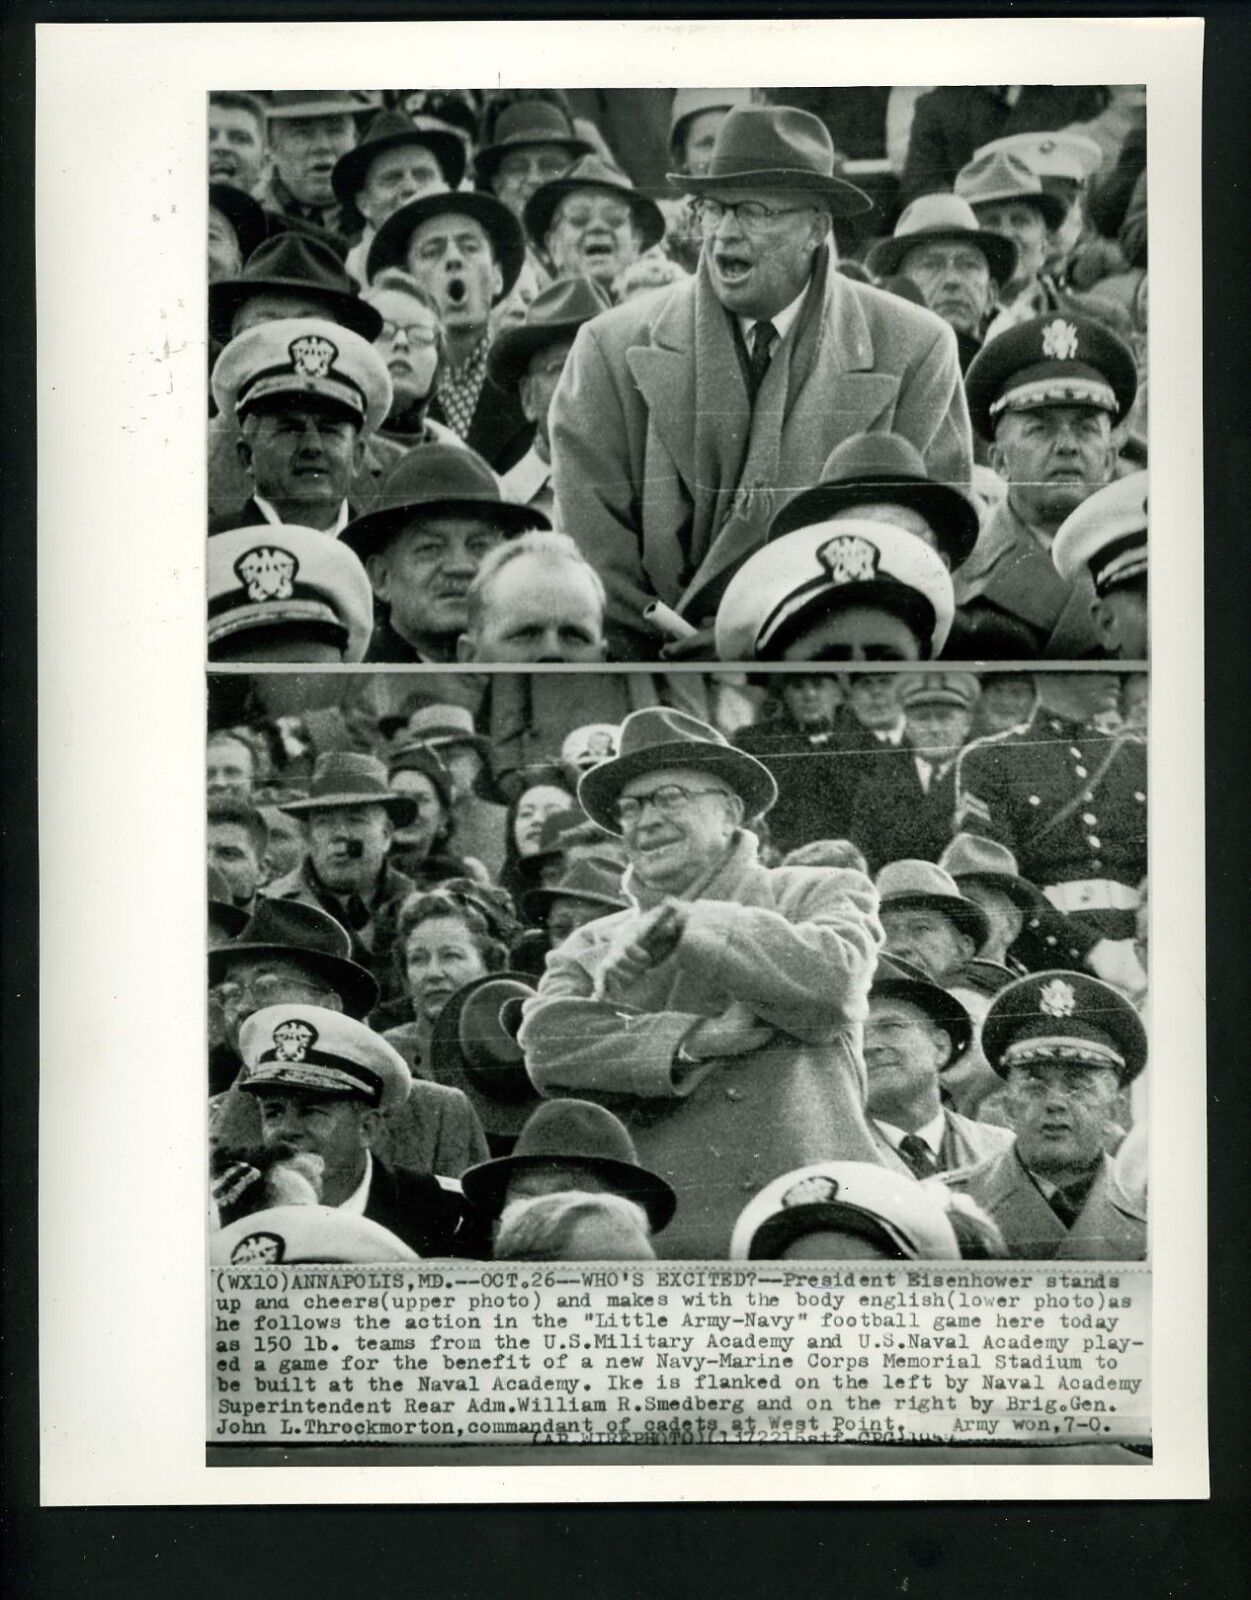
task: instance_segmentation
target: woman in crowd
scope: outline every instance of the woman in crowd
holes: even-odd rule
[[[393,385],[393,403],[379,434],[408,448],[433,443],[457,445],[461,441],[451,429],[426,415],[447,350],[437,304],[432,296],[401,268],[386,268],[360,296],[378,311],[383,325],[373,345],[387,365]]]
[[[521,864],[539,851],[543,824],[548,816],[575,807],[577,802],[561,767],[537,769],[529,774],[529,780],[509,807],[506,821],[505,860],[499,879],[500,885],[515,900],[532,885],[526,878]]]
[[[413,1019],[386,1030],[383,1037],[404,1057],[415,1077],[433,1079],[429,1061],[429,1040],[434,1021],[452,994],[469,982],[506,967],[507,945],[519,930],[507,896],[467,880],[455,880],[431,892],[413,894],[400,909],[395,948],[396,958]]]
[[[410,744],[393,753],[388,766],[390,789],[411,798],[418,811],[413,823],[395,831],[390,854],[391,863],[424,889],[454,878],[467,878],[486,885],[490,880],[486,870],[478,860],[460,855],[455,841],[456,827],[450,774],[438,756],[425,744]]]

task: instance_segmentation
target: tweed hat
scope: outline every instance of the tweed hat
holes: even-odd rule
[[[416,819],[416,806],[410,797],[394,793],[388,787],[386,766],[374,756],[356,751],[331,750],[318,755],[306,798],[287,802],[278,808],[284,813],[297,816],[330,809],[376,805],[382,805],[397,826],[407,826]]]
[[[1017,859],[1010,849],[996,840],[961,831],[947,845],[939,859],[939,866],[952,877],[958,887],[967,882],[981,883],[1002,893],[1024,911],[1030,912],[1049,907],[1049,903],[1039,888],[1020,875]]]
[[[591,819],[613,834],[622,832],[614,807],[624,785],[636,776],[658,769],[695,767],[720,777],[743,801],[748,822],[769,810],[778,796],[775,778],[761,762],[730,744],[715,728],[680,710],[656,705],[631,712],[621,726],[617,755],[583,773],[578,786],[578,801]]]

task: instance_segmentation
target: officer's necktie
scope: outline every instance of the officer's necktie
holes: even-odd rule
[[[899,1154],[918,1179],[924,1179],[934,1176],[940,1169],[938,1161],[926,1143],[916,1133],[908,1133],[903,1136],[897,1148]]]
[[[751,344],[748,366],[748,378],[749,400],[753,407],[770,362],[772,348],[778,337],[776,329],[771,321],[757,321],[751,329]]]

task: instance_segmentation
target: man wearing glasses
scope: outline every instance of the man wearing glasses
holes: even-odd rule
[[[677,1217],[662,1241],[666,1257],[725,1259],[735,1218],[750,1195],[784,1172],[819,1159],[883,1160],[866,1120],[861,1030],[881,930],[871,883],[853,869],[763,867],[751,825],[774,804],[777,784],[761,762],[726,743],[713,728],[678,710],[655,707],[634,712],[623,722],[617,756],[587,771],[579,782],[579,802],[592,820],[622,840],[630,864],[621,885],[630,907],[579,928],[549,958],[537,995],[526,1003],[520,1037],[530,1078],[545,1096],[602,1099],[628,1124],[642,1163],[665,1178],[679,1194]]]
[[[936,315],[838,274],[831,234],[832,217],[865,210],[870,200],[834,173],[835,156],[828,132],[817,118],[792,108],[746,106],[727,114],[706,173],[671,175],[674,186],[696,197],[704,248],[694,277],[621,306],[579,333],[553,404],[551,428],[557,523],[578,539],[608,588],[614,659],[652,659],[666,638],[644,615],[657,599],[682,619],[675,631],[696,630],[679,653],[710,657],[712,619],[730,574],[764,540],[771,517],[792,494],[817,482],[830,450],[855,433],[885,429],[906,436],[921,453],[932,478],[965,486],[971,471],[971,437],[953,333]]]
[[[1013,1259],[1143,1260],[1147,1251],[1146,1208],[1123,1189],[1105,1144],[1121,1090],[1145,1069],[1147,1049],[1145,1032],[1135,1009],[1116,989],[1098,979],[1068,971],[1050,971],[1024,977],[999,992],[983,1020],[981,1047],[990,1066],[1007,1082],[1005,1104],[1017,1133],[1015,1145],[997,1156],[948,1174],[943,1180],[978,1203],[997,1222]]]

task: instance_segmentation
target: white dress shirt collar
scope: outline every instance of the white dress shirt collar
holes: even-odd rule
[[[256,505],[268,523],[282,526],[283,520],[273,505],[255,492],[252,497]],[[329,536],[337,538],[343,531],[349,520],[348,500],[344,499],[340,506],[336,521],[332,528],[324,530]]]
[[[940,1157],[943,1138],[946,1130],[945,1114],[940,1110],[936,1117],[919,1129],[914,1130],[916,1136],[920,1138],[936,1159]],[[901,1129],[890,1123],[878,1118],[873,1118],[874,1123],[893,1150],[898,1150],[900,1143],[906,1136],[906,1130]]]
[[[776,332],[779,343],[783,340],[798,315],[809,286],[806,282],[799,294],[786,306],[769,318],[762,318],[741,316],[737,319],[745,341],[751,349],[751,331],[759,321],[770,321]]]

